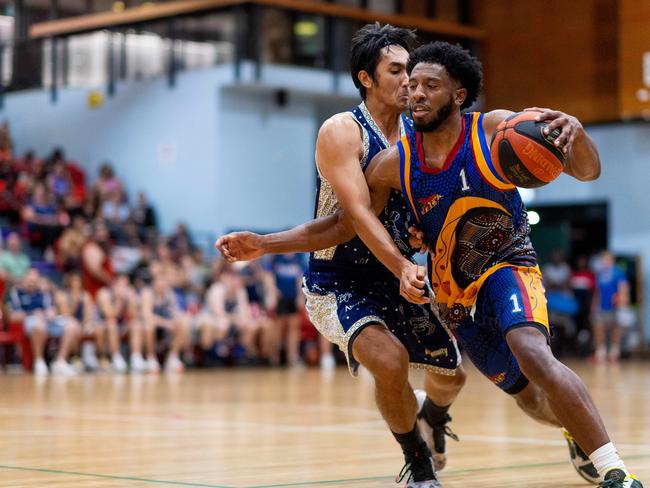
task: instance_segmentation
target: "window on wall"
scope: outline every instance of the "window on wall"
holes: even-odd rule
[[[168,24],[164,22],[152,23],[139,29],[129,29],[119,32],[99,31],[58,40],[56,52],[58,84],[87,87],[96,87],[107,83],[109,78],[109,58],[112,58],[114,80],[136,80],[162,76],[168,72],[172,49],[177,70],[194,70],[234,61],[234,47],[235,23],[233,14],[223,13],[192,18],[176,19],[174,26],[174,39],[169,38]],[[49,86],[52,82],[52,42],[46,39],[43,50],[43,86]]]
[[[280,64],[289,64],[322,68],[326,66],[325,21],[323,16],[295,13],[273,9],[265,9],[262,14],[262,28],[261,59],[263,63]]]
[[[324,20],[321,16],[307,15],[298,15],[294,17],[293,26],[294,50],[294,63],[300,65],[304,65],[323,68],[325,65],[325,45]]]
[[[272,9],[265,9],[262,14],[262,30],[265,40],[262,44],[261,60],[265,63],[276,64],[290,64],[292,57],[292,24],[291,17],[288,12]]]

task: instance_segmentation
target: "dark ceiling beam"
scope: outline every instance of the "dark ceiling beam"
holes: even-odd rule
[[[157,4],[152,4],[126,9],[121,12],[104,12],[32,24],[28,35],[34,39],[52,36],[70,35],[102,29],[145,23],[177,16],[184,16],[208,12],[246,4],[283,9],[299,12],[364,22],[378,22],[414,28],[423,32],[474,40],[482,39],[485,34],[483,29],[448,21],[423,18],[418,16],[386,14],[360,8],[329,3],[304,2],[300,0],[184,0]]]

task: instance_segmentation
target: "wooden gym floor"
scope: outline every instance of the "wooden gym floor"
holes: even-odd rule
[[[210,487],[214,488],[273,487],[335,487],[372,488],[396,486],[393,479],[402,466],[401,454],[374,407],[372,383],[365,376],[354,381],[343,367],[328,376],[317,370],[219,370],[187,373],[183,376],[85,376],[67,380],[53,377],[40,382],[31,376],[0,374],[0,487]],[[450,461],[440,477],[445,488],[474,487],[577,487],[586,486],[568,463],[568,451],[558,430],[535,424],[516,409],[514,402],[469,367],[469,381],[453,410],[453,427],[462,442],[450,445]],[[650,487],[650,362],[596,368],[584,363],[569,363],[586,381],[604,417],[612,437],[630,468]],[[412,384],[421,385],[421,373],[413,371]]]

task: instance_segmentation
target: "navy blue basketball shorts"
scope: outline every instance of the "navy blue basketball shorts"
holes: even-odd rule
[[[306,308],[311,321],[321,334],[341,349],[346,356],[351,375],[356,376],[359,365],[352,353],[352,343],[365,326],[376,324],[384,325],[404,346],[408,352],[411,367],[428,370],[438,374],[453,376],[460,363],[460,355],[454,338],[433,314],[428,305],[422,306],[410,303],[399,295],[399,281],[387,274],[357,273],[353,274],[336,271],[317,271],[307,270],[303,282],[303,291],[306,297]]]
[[[537,267],[513,267],[498,268],[485,282],[478,295],[474,309],[457,323],[446,322],[456,337],[461,347],[468,355],[474,365],[488,378],[506,393],[516,394],[523,390],[529,382],[523,374],[517,361],[506,341],[506,334],[514,329],[522,327],[532,327],[537,329],[549,339],[550,331],[544,291],[540,272]]]

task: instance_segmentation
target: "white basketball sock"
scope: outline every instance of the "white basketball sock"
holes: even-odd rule
[[[589,457],[601,478],[604,478],[605,474],[612,469],[621,469],[627,474],[629,474],[623,462],[620,458],[614,444],[610,442],[602,446],[588,456]]]

